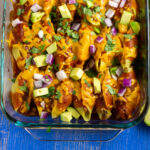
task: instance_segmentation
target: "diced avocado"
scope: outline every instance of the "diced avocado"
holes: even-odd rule
[[[93,82],[95,94],[99,94],[101,91],[101,85],[100,80],[94,77],[93,80]]]
[[[70,122],[72,120],[72,116],[71,112],[65,112],[60,115],[60,119],[65,122]]]
[[[77,111],[77,109],[76,111],[73,107],[69,107],[67,108],[68,112],[70,112],[75,119],[79,119],[80,115]]]
[[[90,8],[94,6],[93,2],[89,0],[86,1],[87,3],[88,8]]]
[[[130,24],[132,29],[133,30],[135,34],[139,34],[140,30],[140,23],[136,21],[132,21]]]
[[[40,88],[42,89],[37,89],[33,91],[33,96],[36,97],[37,97],[49,94],[49,92],[48,88]]]
[[[20,52],[18,47],[14,45],[12,51],[12,53],[16,61],[20,56],[21,58]]]
[[[37,67],[42,67],[47,65],[46,62],[46,55],[42,55],[34,57],[34,60]]]
[[[58,7],[63,18],[72,18],[71,14],[66,4],[63,5]]]
[[[132,15],[132,13],[131,12],[123,11],[122,18],[121,16],[120,24],[128,25],[131,19]]]
[[[35,23],[41,20],[41,18],[46,14],[43,12],[34,12],[36,13],[32,13],[31,16],[31,22],[34,23]]]
[[[84,73],[82,69],[78,68],[73,68],[71,72],[70,77],[75,80],[77,80],[81,79],[81,78],[83,74]]]
[[[144,121],[147,126],[150,126],[150,107],[149,107],[148,111],[145,117]]]
[[[28,1],[26,0],[21,0],[18,2],[22,5],[23,5]]]
[[[47,50],[48,54],[51,54],[57,51],[57,43],[55,42],[49,46],[46,50]]]

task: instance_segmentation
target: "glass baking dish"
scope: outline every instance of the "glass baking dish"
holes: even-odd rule
[[[9,27],[10,23],[9,18],[10,11],[12,10],[12,5],[10,0],[2,0],[0,7],[0,12],[4,11],[0,15],[2,20],[1,23],[2,23],[0,32],[2,32],[1,37],[1,49],[0,56],[1,58],[0,63],[1,67],[0,71],[1,85],[0,83],[1,91],[1,96],[0,103],[1,109],[4,115],[12,122],[16,125],[24,128],[34,137],[40,140],[49,140],[54,141],[52,140],[63,141],[104,141],[109,140],[118,135],[121,131],[125,129],[136,125],[143,120],[148,108],[149,102],[149,90],[150,86],[149,75],[149,66],[150,62],[149,55],[149,17],[148,0],[138,0],[139,6],[139,21],[141,24],[141,32],[139,36],[139,55],[136,61],[135,65],[136,75],[140,84],[142,97],[141,100],[141,104],[139,112],[135,117],[130,120],[121,121],[111,120],[102,121],[100,120],[92,120],[89,122],[85,122],[82,120],[77,121],[79,122],[74,121],[73,123],[64,123],[57,119],[51,119],[50,116],[47,120],[43,121],[40,120],[39,117],[32,117],[24,116],[14,111],[11,105],[10,98],[11,81],[8,79],[11,79],[13,75],[12,70],[11,60],[11,56],[8,47],[7,41],[10,28]],[[50,133],[46,130],[52,129]]]

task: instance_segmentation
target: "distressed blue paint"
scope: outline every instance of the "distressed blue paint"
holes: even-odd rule
[[[9,126],[9,123],[0,112],[0,150],[29,150],[27,149],[34,150],[32,149],[39,150],[101,150],[143,150],[150,150],[150,145],[149,140],[150,142],[150,127],[145,126],[143,122],[141,124],[137,126],[124,131],[117,138],[110,142],[102,142],[104,143],[96,142],[97,143],[91,142],[50,142],[38,141],[34,139],[23,129],[15,126],[16,125],[10,124]]]

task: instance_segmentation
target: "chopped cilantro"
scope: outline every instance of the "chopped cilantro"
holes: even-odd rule
[[[54,95],[55,91],[55,87],[53,86],[52,85],[49,89],[49,95],[50,97]]]
[[[17,16],[20,16],[23,12],[24,14],[24,9],[18,8],[17,11]]]
[[[27,40],[23,42],[26,44],[28,44],[30,42]]]
[[[28,69],[31,63],[33,57],[31,55],[27,60],[26,58],[26,62],[25,69]]]
[[[99,74],[98,78],[100,79],[102,76],[102,74]]]
[[[40,47],[39,45],[39,48],[42,52],[45,48],[45,45],[41,45]]]
[[[54,40],[59,41],[63,38],[61,36],[53,35]]]
[[[89,87],[91,87],[91,83],[90,85],[86,79],[84,79],[85,84]]]
[[[109,85],[106,85],[106,87],[107,87],[110,94],[112,95],[116,95],[117,94],[115,90]]]
[[[11,80],[14,84],[16,80],[16,78],[13,78],[13,79]]]
[[[91,69],[90,69],[87,71],[84,72],[86,73],[88,77],[92,78],[97,76],[98,73],[95,71]]]
[[[115,44],[114,44],[110,34],[105,35],[107,36],[107,43],[105,47],[105,51],[111,51],[115,48]]]
[[[25,104],[28,112],[30,110],[30,106],[28,102],[26,100]]]
[[[133,35],[134,34],[124,34],[124,37],[128,39],[132,39]]]
[[[33,54],[36,54],[42,52],[40,50],[34,47],[29,51]]]
[[[73,60],[77,60],[78,57],[77,56],[73,56],[72,60],[75,61]]]
[[[25,92],[27,91],[27,87],[25,82],[23,86],[19,86],[19,89]]]
[[[76,95],[76,91],[74,89],[72,92],[73,95]]]
[[[64,47],[63,45],[62,49],[66,49],[65,45]]]
[[[56,90],[56,94],[55,98],[59,100],[62,95],[61,95],[60,91]]]
[[[110,73],[112,74],[116,74],[116,69],[117,71],[118,67],[114,67],[110,68]]]

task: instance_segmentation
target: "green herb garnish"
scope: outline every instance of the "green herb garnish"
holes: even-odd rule
[[[74,89],[72,92],[73,95],[76,95],[76,91]]]
[[[29,51],[33,54],[36,54],[42,52],[40,50],[34,47]]]
[[[28,112],[30,110],[30,106],[28,102],[26,100],[25,104]]]
[[[16,80],[16,78],[13,78],[13,79],[11,80],[14,84]]]
[[[53,35],[54,40],[59,41],[63,38],[61,36]]]
[[[91,87],[91,83],[90,85],[86,79],[84,79],[85,84],[89,87]]]
[[[27,87],[25,82],[23,86],[19,86],[19,89],[25,92],[27,91]]]
[[[31,55],[27,60],[26,58],[26,62],[25,69],[28,69],[31,64],[32,60],[33,57]]]
[[[62,95],[61,95],[60,91],[56,90],[56,94],[55,98],[59,100]]]
[[[87,71],[84,72],[86,73],[88,77],[92,78],[97,76],[98,73],[95,71],[91,69],[90,69]]]
[[[110,34],[105,35],[107,36],[107,43],[105,47],[105,51],[111,51],[115,48],[115,44],[114,44]]]
[[[117,94],[115,90],[109,85],[106,85],[106,87],[107,87],[110,94],[112,95],[116,95]]]

